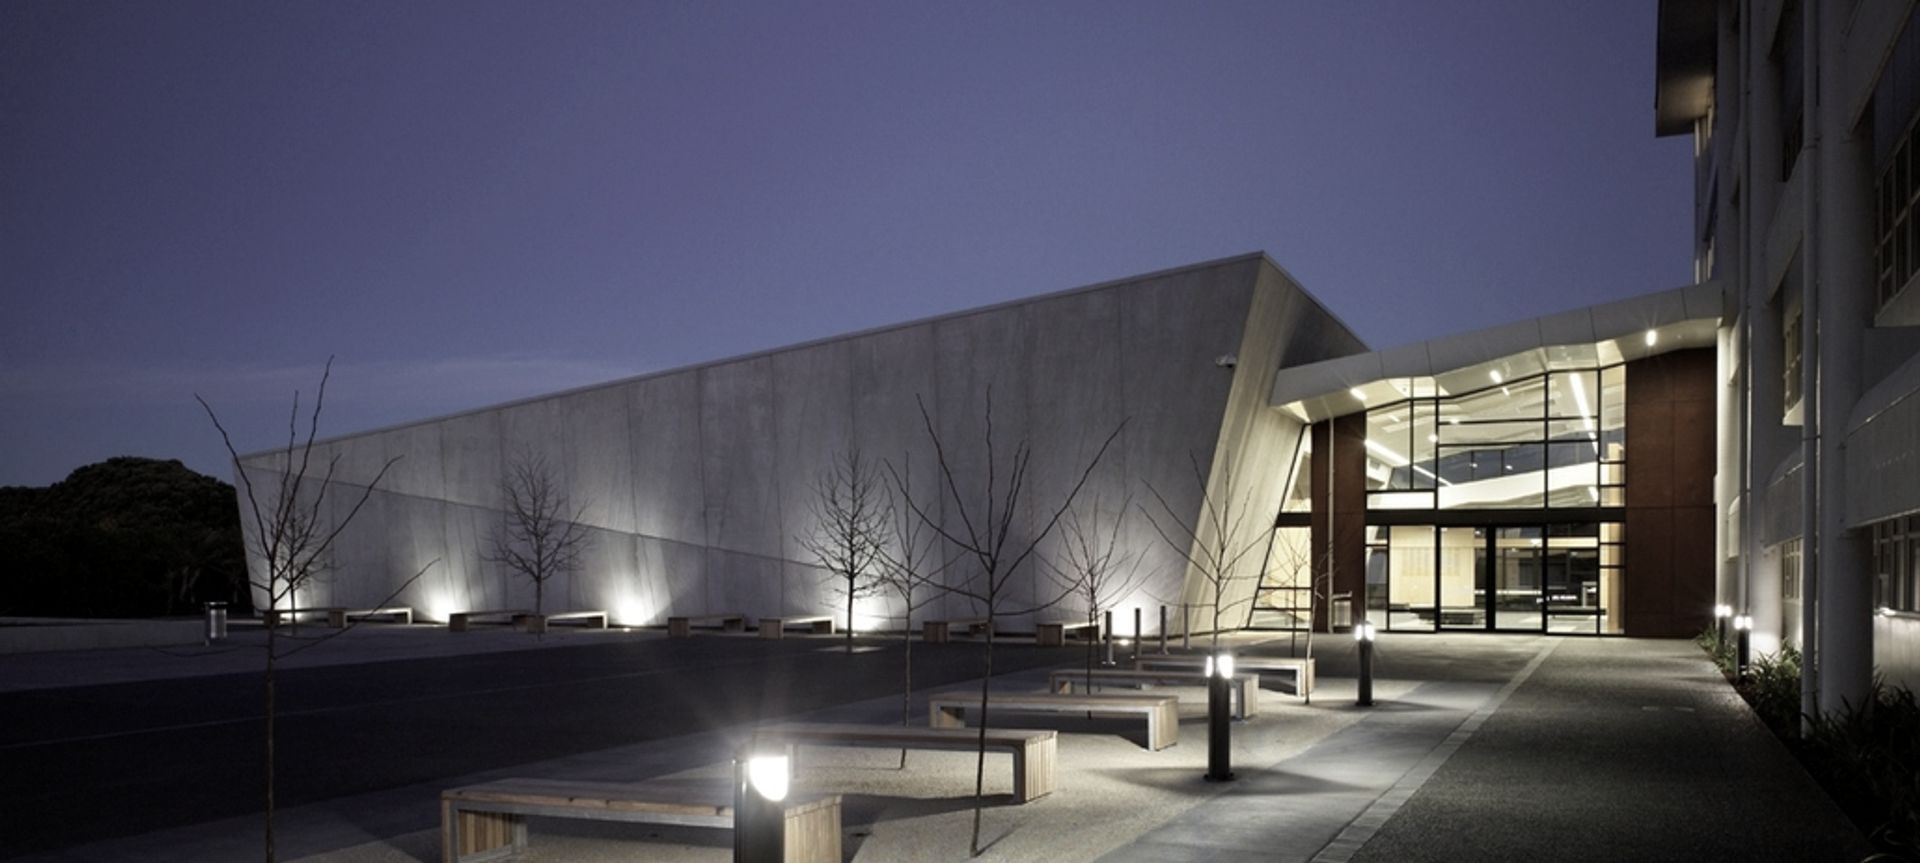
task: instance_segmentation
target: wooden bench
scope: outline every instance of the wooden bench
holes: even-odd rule
[[[268,609],[262,612],[264,626],[271,628],[289,622],[296,622],[301,619],[329,619],[334,612],[346,610],[338,607],[314,607],[312,608],[284,609]]]
[[[1143,716],[1147,723],[1147,749],[1157,751],[1175,745],[1179,740],[1178,703],[1176,697],[1165,695],[1065,694],[1043,692],[1039,693],[994,693],[989,700],[989,713],[1038,713],[1128,717]],[[979,691],[950,691],[929,697],[929,725],[936,728],[964,728],[966,712],[978,709],[980,701]]]
[[[1036,646],[1064,646],[1067,632],[1077,632],[1089,640],[1097,640],[1099,636],[1099,628],[1096,623],[1085,621],[1055,621],[1036,623]]]
[[[525,613],[517,614],[512,617],[513,626],[534,633],[544,633],[551,624],[564,623],[578,623],[586,628],[606,629],[609,625],[609,616],[606,610],[581,610],[546,614]]]
[[[759,634],[762,639],[783,639],[785,629],[789,627],[804,627],[814,634],[833,634],[836,630],[834,618],[828,615],[815,615],[811,616],[779,617],[763,617],[759,619]]]
[[[923,641],[927,643],[947,643],[951,640],[952,630],[958,628],[962,629],[970,636],[985,634],[989,628],[988,620],[983,619],[953,620],[929,620],[923,622]]]
[[[415,614],[410,606],[392,606],[390,607],[350,609],[346,608],[327,609],[328,625],[332,628],[344,628],[350,620],[378,617],[392,617],[405,624],[413,624]]]
[[[1085,669],[1058,669],[1049,674],[1049,686],[1052,691],[1071,694],[1076,686],[1085,687],[1090,679],[1092,687],[1125,686],[1145,687],[1157,684],[1197,687],[1208,687],[1208,679],[1203,672],[1183,670],[1095,669],[1090,672]],[[1259,675],[1254,673],[1243,673],[1236,667],[1236,673],[1229,682],[1234,708],[1234,718],[1244,720],[1258,713]]]
[[[1311,658],[1281,657],[1235,656],[1235,672],[1251,672],[1270,678],[1287,677],[1294,695],[1311,692],[1314,686],[1315,662]],[[1136,670],[1172,670],[1203,671],[1207,657],[1198,654],[1186,655],[1175,654],[1160,656],[1139,656],[1134,661]]]
[[[497,609],[495,610],[474,610],[450,613],[448,620],[449,630],[453,632],[465,632],[476,620],[493,619],[498,618],[501,623],[509,623],[521,616],[532,613],[530,609]]]
[[[716,626],[726,631],[735,632],[745,631],[746,615],[738,613],[718,613],[705,615],[675,616],[669,617],[668,626],[669,637],[690,637],[692,628],[697,624],[703,626]]]
[[[731,784],[614,783],[531,779],[507,779],[443,791],[442,800],[443,863],[462,863],[500,858],[524,851],[527,845],[526,816],[699,826],[732,829],[735,824]],[[838,863],[842,860],[840,795],[789,795],[785,802],[786,861],[790,863]]]
[[[979,743],[979,732],[970,729],[822,723],[785,723],[758,730],[756,742],[785,744],[791,752],[800,745],[955,751],[975,751]],[[988,750],[1007,751],[1012,757],[1012,784],[1014,803],[1022,804],[1049,794],[1056,789],[1055,773],[1057,732],[1052,730],[991,728],[987,732],[986,743]]]

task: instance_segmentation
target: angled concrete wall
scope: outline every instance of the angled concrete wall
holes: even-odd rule
[[[1017,539],[1037,532],[1108,432],[1124,420],[1127,428],[1082,494],[1111,512],[1150,481],[1183,513],[1199,507],[1187,453],[1212,477],[1226,461],[1239,461],[1258,514],[1249,522],[1270,529],[1294,429],[1265,400],[1279,364],[1361,349],[1358,340],[1262,256],[1250,255],[326,441],[315,458],[337,461],[323,517],[339,519],[388,460],[398,458],[341,538],[331,574],[300,599],[302,605],[360,605],[383,601],[406,576],[425,566],[427,574],[396,597],[437,620],[456,610],[529,606],[533,589],[484,557],[488,539],[500,524],[500,477],[517,452],[543,456],[593,530],[593,548],[581,570],[547,586],[548,608],[609,608],[621,624],[656,625],[672,614],[732,611],[761,615],[826,612],[841,605],[797,539],[813,527],[808,507],[817,477],[849,446],[909,469],[947,528],[960,529],[951,502],[934,495],[936,469],[918,405],[924,404],[968,500],[979,500],[985,463],[982,431],[989,395],[1000,459],[1024,438],[1034,451],[1031,474],[1014,529]],[[1148,574],[1139,592],[1120,601],[1147,607],[1191,593],[1186,563],[1142,522],[1131,510],[1121,543]],[[1037,567],[1010,581],[1008,607],[1021,607],[1051,596]],[[861,601],[861,627],[899,626],[898,610],[879,599]],[[269,486],[277,474],[272,453],[241,459],[247,478]],[[922,614],[972,614],[964,600],[949,596]],[[1225,353],[1241,357],[1232,371],[1214,364]],[[1069,616],[1077,611],[1070,602],[1041,616]]]

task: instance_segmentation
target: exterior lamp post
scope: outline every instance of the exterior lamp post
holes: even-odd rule
[[[1374,705],[1373,694],[1373,658],[1375,635],[1375,627],[1370,620],[1363,620],[1354,625],[1354,634],[1358,644],[1359,662],[1359,676],[1357,706],[1370,706]]]
[[[1205,777],[1208,781],[1225,782],[1235,778],[1231,769],[1230,744],[1231,684],[1234,668],[1234,658],[1230,653],[1207,657],[1205,668],[1208,684],[1208,772]]]
[[[1104,652],[1101,665],[1111,667],[1117,664],[1114,657],[1113,618],[1112,609],[1105,611],[1100,634],[1104,643]]]
[[[790,786],[790,761],[786,755],[754,754],[745,750],[735,758],[734,782],[734,862],[739,863],[785,863],[785,808],[783,803]]]
[[[1728,636],[1729,622],[1732,616],[1732,609],[1730,605],[1724,604],[1716,604],[1713,611],[1718,639],[1724,645]]]
[[[1133,610],[1134,635],[1130,652],[1133,660],[1137,661],[1140,656],[1143,637],[1142,624],[1142,609],[1136,606]]]
[[[1737,633],[1736,660],[1737,677],[1744,679],[1749,672],[1750,658],[1750,637],[1752,625],[1752,616],[1743,614],[1733,617],[1733,625]]]

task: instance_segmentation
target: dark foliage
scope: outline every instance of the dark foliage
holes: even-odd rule
[[[0,615],[95,617],[142,617],[194,613],[204,601],[227,601],[237,614],[248,611],[244,558],[235,491],[231,485],[189,470],[178,461],[120,457],[75,469],[66,479],[44,488],[0,487]]]
[[[1806,722],[1802,733],[1800,653],[1790,644],[1777,653],[1754,658],[1747,679],[1735,684],[1760,719],[1784,741],[1852,821],[1867,833],[1877,852],[1872,861],[1920,861],[1920,704],[1912,691],[1904,687],[1888,688],[1876,677],[1866,704],[1849,704]],[[1728,676],[1733,677],[1732,652],[1711,629],[1697,640]]]

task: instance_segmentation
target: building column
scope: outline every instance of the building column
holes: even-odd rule
[[[1327,594],[1352,593],[1356,615],[1364,613],[1366,482],[1366,414],[1351,414],[1312,425],[1310,549],[1316,590],[1325,585]],[[1330,631],[1329,601],[1315,601],[1312,624],[1315,631]]]
[[[1809,299],[1817,303],[1814,321],[1817,392],[1817,470],[1814,474],[1818,579],[1815,642],[1818,679],[1817,709],[1827,713],[1864,700],[1869,691],[1872,668],[1872,585],[1863,535],[1846,529],[1845,428],[1861,389],[1861,349],[1872,314],[1873,165],[1870,139],[1856,132],[1843,95],[1846,20],[1835,8],[1806,3],[1817,55],[1809,59],[1809,155],[1816,171],[1809,186],[1807,244],[1815,256],[1807,278],[1815,280]],[[1814,76],[1812,72],[1825,66],[1827,74]]]

